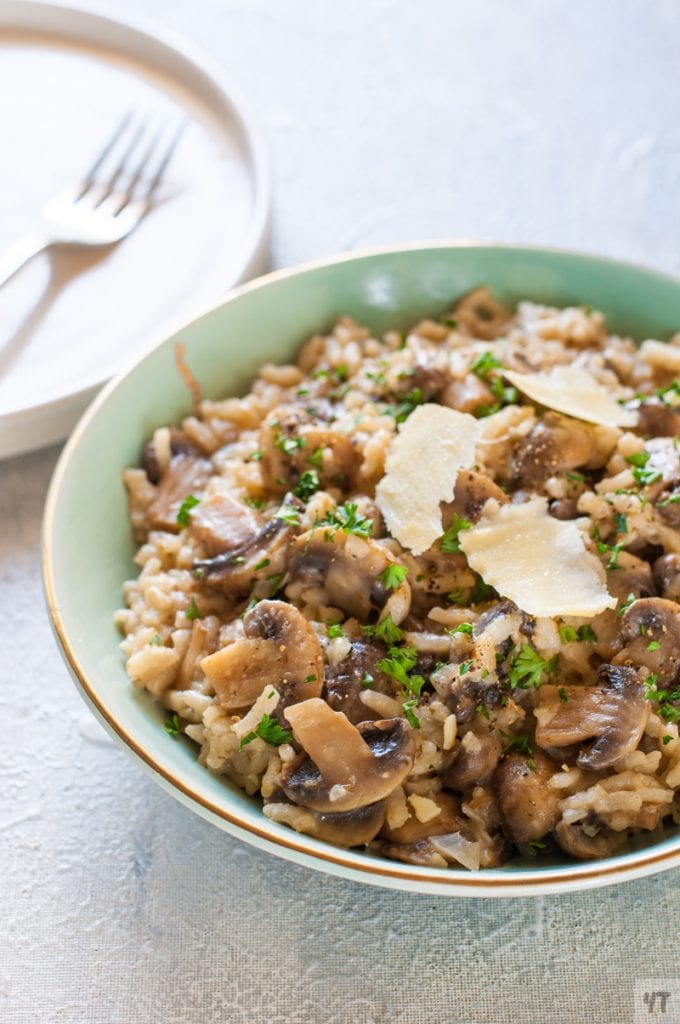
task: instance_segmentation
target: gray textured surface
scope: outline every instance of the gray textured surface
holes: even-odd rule
[[[675,978],[678,931],[674,894],[680,872],[585,895],[495,903],[407,896],[341,883],[253,851],[202,822],[160,791],[102,732],[85,709],[60,662],[41,604],[38,550],[41,508],[56,450],[0,464],[0,590],[3,606],[0,712],[3,728],[0,834],[2,913],[0,956],[0,1021],[15,1024],[154,1024],[393,1022],[400,1024],[626,1022],[635,1020],[633,989],[641,978]],[[357,245],[448,235],[530,241],[604,251],[672,270],[680,269],[680,121],[673,114],[680,77],[680,6],[671,0],[640,0],[394,3],[378,0],[338,4],[265,0],[120,0],[118,10],[148,14],[192,37],[224,62],[255,103],[271,137],[277,177],[273,256],[277,266]]]

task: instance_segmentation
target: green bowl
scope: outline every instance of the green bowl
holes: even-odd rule
[[[680,327],[680,281],[638,266],[562,251],[507,246],[437,243],[365,253],[355,253],[267,275],[233,291],[226,299],[160,343],[102,391],[78,423],[59,460],[48,495],[43,532],[44,583],[52,623],[68,667],[88,704],[107,728],[172,795],[205,818],[245,841],[301,864],[355,880],[415,892],[484,896],[510,896],[578,890],[641,876],[680,864],[680,834],[671,834],[652,845],[600,862],[577,863],[556,855],[551,859],[513,860],[502,868],[476,873],[404,865],[360,851],[344,851],[266,820],[256,801],[197,763],[195,747],[187,740],[175,741],[162,728],[163,713],[127,679],[112,614],[122,602],[122,582],[136,572],[121,473],[139,460],[140,445],[158,425],[175,422],[190,411],[189,395],[174,366],[174,344],[184,342],[188,363],[208,398],[242,393],[263,361],[288,361],[306,336],[330,327],[338,316],[347,314],[376,331],[406,327],[419,318],[445,310],[455,298],[479,283],[488,283],[503,300],[532,299],[558,305],[586,303],[605,312],[612,330],[635,336],[665,338]]]

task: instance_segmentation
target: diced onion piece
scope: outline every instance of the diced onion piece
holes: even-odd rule
[[[479,870],[481,854],[480,843],[465,839],[459,832],[428,837],[430,842],[434,849],[448,860],[452,860],[473,871]]]
[[[376,488],[376,500],[392,536],[416,555],[426,551],[443,532],[440,503],[452,500],[458,470],[471,467],[475,458],[475,446],[481,430],[480,423],[472,416],[431,402],[416,408],[392,442],[386,458],[386,473]]]
[[[573,366],[555,366],[547,373],[533,373],[525,374],[512,371],[503,371],[506,378],[527,397],[543,406],[587,422],[610,427],[632,427],[638,422],[636,413],[623,408],[599,382],[585,368]]]
[[[617,600],[607,592],[605,572],[597,557],[586,549],[582,533],[574,521],[560,521],[549,515],[546,498],[535,497],[525,503],[499,506],[494,500],[489,500],[479,521],[471,528],[460,533],[460,545],[468,560],[469,565],[503,596],[511,599],[522,610],[529,614],[543,617],[572,616],[593,617],[606,609],[616,607]]]

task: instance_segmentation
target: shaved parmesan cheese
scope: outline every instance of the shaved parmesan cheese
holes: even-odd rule
[[[506,378],[527,397],[546,407],[587,422],[611,427],[618,426],[627,427],[634,426],[637,421],[636,413],[624,409],[590,373],[578,366],[555,366],[547,373],[534,373],[524,374],[511,371],[503,371]]]
[[[419,554],[428,549],[443,532],[440,503],[452,500],[457,472],[463,468],[468,468],[474,463],[476,443],[481,431],[480,422],[471,416],[437,404],[427,403],[416,408],[392,442],[386,458],[386,473],[376,488],[376,500],[391,534],[404,546]]]
[[[607,592],[605,571],[597,557],[586,549],[582,533],[574,521],[560,521],[549,515],[546,498],[535,497],[526,503],[501,505],[493,500],[487,502],[483,515],[475,526],[460,533],[459,542],[470,566],[503,596],[512,600],[525,612],[541,617],[570,616],[593,617],[606,609],[615,607],[618,600]]]

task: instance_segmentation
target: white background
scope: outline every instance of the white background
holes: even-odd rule
[[[402,895],[333,880],[254,851],[202,822],[158,789],[101,731],[82,704],[61,663],[42,607],[38,552],[41,509],[56,449],[0,464],[0,522],[2,787],[0,809],[0,1020],[5,1024],[272,1024],[508,1022],[515,1024],[633,1021],[637,979],[673,979],[677,972],[677,872],[585,895],[484,903]],[[145,15],[184,33],[221,60],[256,106],[271,141],[276,177],[272,263],[279,266],[357,246],[419,238],[463,236],[553,244],[625,257],[671,271],[680,269],[680,5],[671,0],[425,0],[421,2],[284,0],[118,0],[119,14]]]

